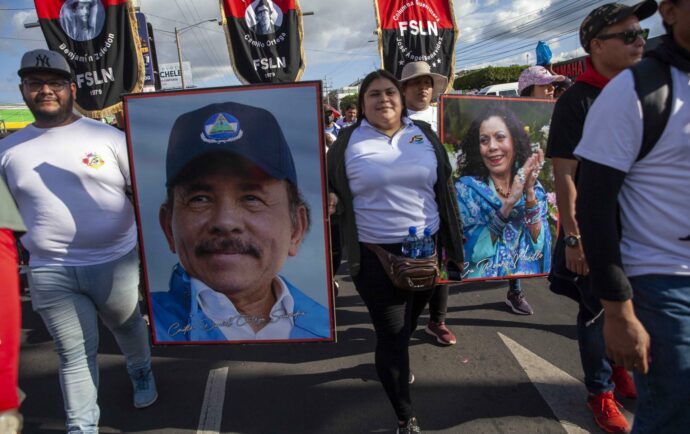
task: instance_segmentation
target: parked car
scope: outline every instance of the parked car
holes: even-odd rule
[[[482,88],[477,94],[478,95],[507,96],[518,96],[518,82],[514,82],[510,83],[496,84]]]

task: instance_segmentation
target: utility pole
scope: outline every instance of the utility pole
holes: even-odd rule
[[[178,60],[180,71],[181,85],[182,89],[185,89],[184,73],[183,69],[182,58],[181,48],[179,38],[179,32],[177,27],[175,27],[175,38],[177,49],[178,56]]]
[[[330,98],[331,86],[329,82],[329,80],[327,76],[325,76],[324,79],[324,90],[326,97],[327,104],[332,105]]]
[[[179,36],[183,31],[207,22],[216,22],[219,20],[215,19],[210,19],[199,22],[179,29],[175,26],[175,39],[177,48],[178,56],[178,60],[180,71],[182,89],[185,89],[184,73],[183,69],[181,48]]]

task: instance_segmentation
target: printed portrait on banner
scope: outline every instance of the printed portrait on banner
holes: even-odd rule
[[[105,19],[105,10],[102,4],[97,0],[67,0],[63,5],[60,11],[60,25],[67,35],[72,39],[78,41],[86,41],[95,38],[101,31],[103,27]]]
[[[522,98],[500,98],[445,95],[441,97],[441,122],[440,133],[453,165],[458,204],[463,225],[465,262],[463,273],[463,280],[539,276],[548,274],[558,225],[552,166],[544,157],[554,101]]]
[[[324,149],[320,125],[320,82],[307,82],[293,85],[252,86],[133,95],[125,96],[125,109],[142,259],[155,344],[171,344],[334,341],[335,337],[325,191]]]

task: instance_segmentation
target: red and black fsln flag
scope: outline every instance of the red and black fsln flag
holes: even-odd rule
[[[278,83],[299,81],[305,66],[302,44],[303,35],[301,13],[298,0],[223,0],[221,8],[231,61],[236,74],[242,83]]]
[[[448,77],[449,83],[453,83],[453,78],[455,58],[455,43],[458,33],[454,17],[452,0],[375,0],[375,5],[379,35],[379,50],[383,68],[400,78],[402,70],[405,64],[416,61],[425,61],[430,65],[432,71]]]
[[[77,106],[89,117],[101,117],[120,110],[120,96],[124,93],[140,91],[143,81],[143,65],[133,29],[134,11],[126,0],[35,0],[37,15],[49,49],[60,52],[67,60],[73,70],[77,87]]]

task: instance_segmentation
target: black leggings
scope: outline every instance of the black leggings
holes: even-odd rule
[[[449,284],[444,284],[434,287],[433,294],[429,302],[429,311],[430,321],[437,323],[445,322],[447,311],[447,305],[449,293]]]
[[[410,396],[409,374],[410,370],[408,348],[411,333],[415,330],[418,318],[431,296],[432,290],[416,292],[398,290],[392,284],[374,253],[360,243],[360,252],[361,258],[359,274],[353,278],[357,290],[367,307],[377,335],[375,362],[377,373],[399,420],[407,420],[414,416]],[[380,245],[387,250],[396,253],[400,252],[400,244]]]

